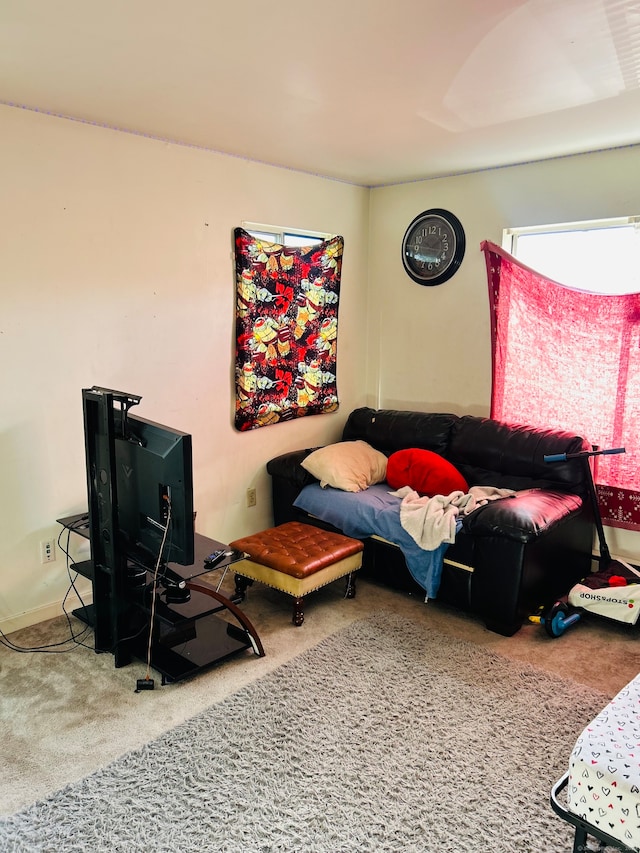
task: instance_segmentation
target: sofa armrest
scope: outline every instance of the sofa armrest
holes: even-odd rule
[[[463,519],[463,528],[465,532],[478,536],[501,536],[523,543],[531,542],[561,522],[579,512],[584,504],[578,495],[544,489],[528,489],[517,492],[513,496],[491,501],[475,510]]]
[[[315,448],[306,449],[289,452],[269,460],[266,465],[267,471],[271,477],[272,491],[272,503],[274,524],[279,525],[287,522],[303,520],[306,514],[292,506],[304,486],[317,481],[315,477],[305,470],[300,464]]]
[[[309,448],[288,452],[276,457],[268,461],[266,465],[267,471],[272,477],[276,477],[286,481],[292,486],[302,489],[305,486],[318,480],[301,466],[301,462],[311,453],[318,448]]]

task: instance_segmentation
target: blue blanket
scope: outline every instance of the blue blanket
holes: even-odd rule
[[[389,485],[385,483],[374,485],[362,492],[354,493],[328,487],[323,489],[318,482],[304,487],[295,502],[295,506],[343,531],[345,535],[360,539],[377,535],[397,545],[402,551],[409,570],[417,583],[425,589],[427,598],[436,598],[440,584],[443,561],[448,545],[444,544],[434,551],[423,550],[402,526],[400,520],[400,509],[401,499],[391,494]]]

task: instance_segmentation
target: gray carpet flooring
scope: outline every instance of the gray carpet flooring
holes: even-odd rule
[[[581,729],[611,698],[584,685],[507,658],[383,610],[349,626],[142,747],[132,751],[85,778],[0,821],[0,848],[4,851],[220,851],[256,853],[264,851],[441,853],[489,849],[495,853],[564,852],[571,849],[571,829],[553,813],[548,803],[550,785],[566,770],[569,754]]]

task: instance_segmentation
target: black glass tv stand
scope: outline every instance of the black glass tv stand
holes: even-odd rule
[[[101,596],[95,582],[95,567],[92,559],[72,564],[71,569],[92,581],[93,603],[74,610],[72,614],[95,630],[95,652],[109,651],[114,655],[115,667],[127,665],[134,658],[146,662],[149,650],[149,633],[151,629],[151,667],[162,675],[162,684],[178,681],[239,653],[250,649],[256,656],[264,656],[264,648],[254,626],[233,600],[225,596],[202,576],[213,571],[222,572],[244,555],[237,553],[226,557],[212,569],[204,562],[209,555],[227,547],[222,543],[196,533],[194,565],[187,567],[171,563],[167,567],[171,582],[163,584],[161,567],[155,593],[155,606],[152,601],[154,589],[152,568],[141,569],[136,561],[129,563],[127,581],[121,585],[121,594],[114,600],[113,596]],[[80,514],[58,519],[58,523],[68,530],[90,540],[90,530],[87,515]],[[99,626],[104,622],[118,627],[110,649],[101,645]],[[182,579],[184,595],[176,595],[174,585]]]

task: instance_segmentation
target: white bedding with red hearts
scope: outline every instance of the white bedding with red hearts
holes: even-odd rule
[[[570,761],[568,791],[568,807],[571,812],[635,850],[640,851],[640,674],[619,692],[614,698],[586,728],[576,742]]]

